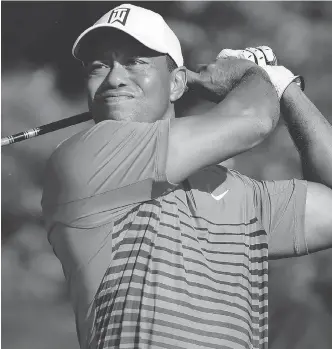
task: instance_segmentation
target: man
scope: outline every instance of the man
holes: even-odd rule
[[[97,125],[66,140],[56,149],[48,164],[42,204],[50,242],[62,264],[76,316],[77,330],[81,348],[268,348],[268,283],[268,248],[270,259],[300,255],[332,246],[330,206],[332,202],[332,137],[332,128],[294,82],[297,78],[283,67],[260,67],[249,60],[254,56],[259,61],[257,50],[242,52],[223,50],[216,61],[202,68],[198,74],[184,68],[180,44],[172,31],[158,14],[133,5],[124,4],[112,10],[80,35],[73,47],[73,55],[82,61],[87,71],[87,85],[89,108]],[[318,183],[297,180],[274,182],[256,181],[217,164],[260,143],[271,133],[279,117],[279,99],[292,136],[301,153],[304,167],[308,165],[308,178]],[[175,118],[174,104],[186,91],[186,86],[216,102],[215,107],[201,115]]]

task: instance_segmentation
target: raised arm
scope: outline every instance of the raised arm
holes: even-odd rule
[[[280,100],[280,107],[290,134],[300,154],[303,172],[303,179],[307,180],[307,193],[304,208],[304,234],[307,252],[313,252],[332,247],[332,126],[328,121],[301,90],[297,83],[298,79],[295,75],[283,66],[275,66],[276,58],[271,49],[265,46],[261,46],[257,48],[248,48],[244,50],[228,50],[227,54],[232,57],[243,58],[253,61],[262,66],[267,73],[277,92]],[[279,247],[276,255],[269,255],[273,258],[292,257],[295,253],[290,251],[285,234],[292,232],[278,231],[278,233],[274,233],[274,244]],[[278,225],[283,228],[283,223]]]
[[[205,97],[217,103],[214,107],[204,114],[186,117],[172,120],[167,165],[167,175],[170,182],[179,183],[193,173],[200,169],[210,165],[219,163],[227,159],[252,148],[264,140],[274,128],[278,120],[279,114],[279,105],[277,95],[266,73],[255,64],[247,60],[230,58],[231,59],[218,59],[213,63],[207,66],[198,73],[188,72],[188,86]]]
[[[305,214],[305,234],[308,246],[309,252],[312,252],[332,247],[332,127],[328,120],[323,116],[315,106],[296,84],[292,83],[285,91],[281,100],[281,109],[290,134],[300,154],[304,179],[309,180],[308,184]]]

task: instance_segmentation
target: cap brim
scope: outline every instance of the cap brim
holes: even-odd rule
[[[156,44],[152,45],[147,41],[149,40],[143,40],[135,35],[131,33],[129,33],[121,28],[112,25],[107,23],[103,23],[101,24],[95,25],[87,29],[78,37],[73,46],[72,51],[73,56],[77,59],[80,60],[79,53],[81,47],[82,47],[84,37],[85,38],[87,38],[87,34],[91,33],[97,30],[102,28],[106,28],[118,30],[123,32],[134,38],[145,46],[155,51],[162,53],[167,53],[167,49],[164,48],[160,46],[156,48]]]

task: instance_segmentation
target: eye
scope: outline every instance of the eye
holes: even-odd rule
[[[100,62],[91,62],[85,65],[88,76],[89,75],[105,74],[105,73],[110,67],[104,63]]]
[[[131,57],[133,58],[128,58],[126,61],[126,66],[135,66],[147,64],[149,63],[140,58],[136,57]]]

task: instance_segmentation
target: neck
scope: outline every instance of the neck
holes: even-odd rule
[[[167,110],[161,119],[163,120],[174,119],[176,117],[175,114],[174,105],[171,105]]]

